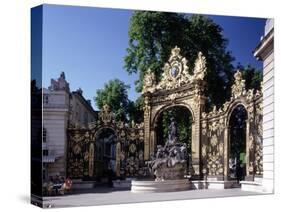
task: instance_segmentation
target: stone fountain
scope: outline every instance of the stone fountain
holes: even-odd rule
[[[163,192],[184,190],[188,190],[190,188],[189,179],[185,176],[187,176],[187,162],[188,156],[187,151],[186,144],[179,142],[177,125],[175,121],[171,118],[171,123],[169,127],[168,139],[164,146],[158,145],[155,153],[151,155],[150,161],[146,161],[150,174],[150,180],[132,180],[131,192]]]

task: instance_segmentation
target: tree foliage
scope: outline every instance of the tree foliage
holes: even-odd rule
[[[144,114],[143,110],[144,104],[144,99],[141,95],[140,97],[135,100],[137,101],[130,101],[129,106],[128,113],[129,119],[130,121],[134,121],[135,123],[139,123],[143,122],[144,118]]]
[[[101,110],[104,104],[108,104],[110,106],[111,110],[114,114],[117,121],[118,120],[127,121],[128,117],[127,116],[129,110],[129,106],[130,102],[128,98],[128,94],[127,89],[131,88],[129,87],[131,86],[127,85],[123,82],[118,79],[114,79],[105,84],[103,89],[98,89],[96,95],[94,99],[98,108]]]
[[[189,152],[191,149],[191,142],[192,120],[192,116],[189,110],[186,108],[182,106],[176,106],[168,109],[162,112],[159,117],[157,121],[157,144],[160,145],[158,144],[164,145],[168,138],[169,128],[169,127],[171,123],[171,118],[174,118],[177,124],[177,125],[179,132],[179,141],[187,144],[187,148]]]
[[[136,73],[140,76],[136,83],[136,91],[139,92],[142,90],[144,76],[149,68],[155,73],[157,81],[159,81],[163,72],[162,68],[167,61],[170,55],[171,49],[177,46],[181,48],[181,54],[188,59],[188,65],[192,71],[196,57],[200,50],[206,58],[207,62],[207,73],[205,77],[207,84],[206,92],[207,100],[207,109],[214,105],[220,107],[230,96],[231,88],[235,69],[240,69],[246,82],[246,89],[254,88],[259,90],[262,77],[262,73],[249,65],[245,67],[239,64],[236,68],[233,65],[234,58],[227,49],[228,40],[223,37],[223,29],[209,18],[205,16],[197,15],[188,16],[180,13],[152,12],[146,11],[139,11],[134,12],[130,20],[129,33],[129,44],[126,55],[124,59],[124,68],[129,74]],[[130,87],[117,79],[108,82],[103,89],[98,90],[95,99],[97,106],[101,109],[103,104],[107,103],[115,114],[117,119],[126,121],[133,120],[137,122],[143,121],[143,97],[141,96],[134,102],[128,99],[127,89]],[[183,120],[179,114],[182,114],[181,108],[179,109],[163,112],[161,119],[163,131],[163,140],[167,135],[167,131],[171,116],[178,117],[181,138],[190,137],[189,122],[185,122],[189,119]]]
[[[233,75],[233,69],[232,62],[234,59],[226,48],[228,41],[222,35],[223,29],[207,17],[198,15],[188,16],[182,14],[174,13],[159,12],[137,11],[131,16],[129,31],[129,45],[125,59],[124,69],[129,73],[139,73],[139,79],[136,83],[136,89],[139,93],[142,88],[144,76],[149,67],[154,72],[158,81],[160,80],[163,65],[168,59],[171,49],[177,46],[181,48],[181,54],[189,60],[189,66],[192,70],[195,60],[199,51],[203,53],[207,61],[207,70],[206,80],[208,83],[206,92],[209,98],[208,105],[221,105],[230,95],[230,82]]]

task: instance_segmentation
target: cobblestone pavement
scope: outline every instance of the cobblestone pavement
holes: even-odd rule
[[[241,191],[240,188],[233,189],[217,190],[210,190],[212,189],[204,190],[194,190],[173,192],[153,193],[133,193],[129,190],[117,190],[105,188],[100,188],[87,191],[84,191],[84,193],[61,196],[44,197],[44,204],[43,204],[45,208],[62,207],[85,206],[97,205],[114,204],[131,203],[146,202],[159,201],[176,200],[180,200],[215,197],[245,196],[250,195],[260,195],[261,193]]]

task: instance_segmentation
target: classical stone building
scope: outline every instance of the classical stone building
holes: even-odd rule
[[[96,120],[97,116],[97,112],[94,111],[91,105],[91,101],[90,100],[86,100],[83,96],[83,92],[80,88],[75,91],[72,92],[70,96],[70,113],[69,120],[69,124],[75,125],[86,126],[88,123],[93,122]]]
[[[266,22],[264,35],[258,45],[254,51],[254,56],[259,60],[263,61],[263,170],[264,168],[262,183],[264,191],[269,192],[273,192],[274,180],[274,23],[273,19],[268,19]]]
[[[74,125],[83,126],[95,121],[98,113],[94,111],[89,100],[87,100],[83,97],[81,88],[73,92],[70,91],[69,84],[66,80],[63,71],[57,80],[51,79],[51,85],[47,88],[43,88],[43,142],[42,146],[43,150],[43,178],[45,179],[51,176],[59,175],[61,176],[65,176],[66,170],[66,156],[67,134],[67,129],[70,124]]]

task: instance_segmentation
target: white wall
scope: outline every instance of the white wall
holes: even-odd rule
[[[54,176],[56,175],[65,176],[66,172],[66,158],[67,130],[68,117],[69,105],[69,93],[63,90],[59,91],[52,91],[45,89],[43,94],[48,94],[48,103],[43,105],[43,126],[46,130],[46,149],[48,149],[48,154],[51,156],[55,156],[56,159],[54,163],[48,163],[48,168],[47,170],[48,176]]]
[[[263,104],[264,105],[263,112],[263,150],[263,170],[264,168],[263,177],[263,183],[264,187],[267,192],[273,192],[274,172],[274,103],[274,89],[273,91],[274,86],[273,82],[274,76],[274,67],[273,63],[274,63],[273,51],[264,62],[264,84],[263,91],[264,95]]]
[[[264,56],[263,61],[263,171],[264,169],[263,176],[263,183],[264,191],[269,192],[274,192],[274,52],[273,45],[269,45],[269,53]],[[269,32],[273,27],[273,19],[268,19],[265,28],[265,34],[269,33]]]

